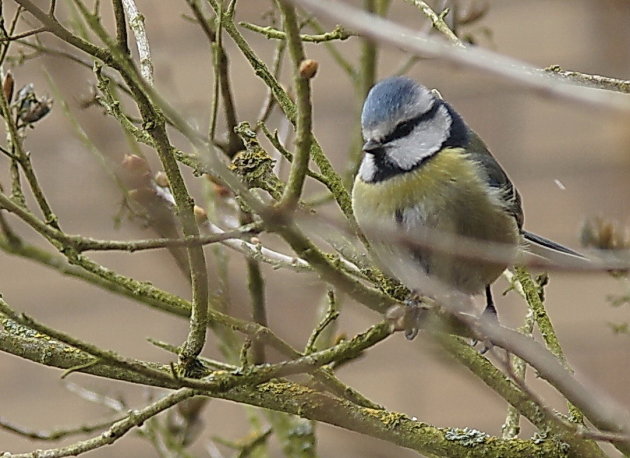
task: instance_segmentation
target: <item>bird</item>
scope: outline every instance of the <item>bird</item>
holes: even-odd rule
[[[528,250],[547,257],[548,252],[580,258],[579,253],[548,239],[525,230],[520,195],[502,168],[481,139],[466,123],[460,114],[437,93],[408,77],[396,76],[381,80],[371,88],[364,103],[361,115],[361,127],[364,140],[363,155],[353,186],[352,205],[357,223],[369,243],[378,264],[389,274],[413,290],[424,289],[430,291],[440,288],[472,296],[485,294],[485,312],[497,317],[491,285],[516,258],[519,251]],[[462,239],[506,248],[500,256],[478,259],[460,254]],[[432,248],[430,243],[413,243],[413,237],[418,235],[443,236],[445,240],[440,249]]]

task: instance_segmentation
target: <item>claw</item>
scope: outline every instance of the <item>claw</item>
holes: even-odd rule
[[[427,310],[418,299],[412,298],[405,301],[405,306],[393,306],[386,314],[387,319],[391,321],[396,331],[404,331],[405,337],[409,340],[413,340],[417,335],[422,327],[422,322]]]
[[[412,340],[416,337],[419,332],[419,329],[416,327],[412,328],[410,328],[405,330],[405,338],[408,340]]]
[[[479,350],[479,354],[484,355],[490,350],[494,347],[494,344],[488,340],[483,341],[483,345]],[[476,347],[480,342],[481,341],[477,339],[473,339],[471,343],[471,347]]]

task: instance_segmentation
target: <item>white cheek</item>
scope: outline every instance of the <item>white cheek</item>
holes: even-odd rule
[[[360,165],[359,172],[358,172],[360,177],[363,181],[370,182],[372,181],[376,172],[376,167],[374,163],[374,157],[370,154],[365,154],[365,155]]]
[[[387,153],[391,160],[399,167],[404,170],[410,170],[424,159],[432,155],[438,151],[443,143],[447,140],[452,121],[448,112],[444,106],[440,106],[433,118],[420,124],[407,136],[396,141],[388,148]]]
[[[387,148],[387,155],[393,164],[403,170],[410,170],[425,156],[430,155],[419,149],[417,143],[412,135],[399,140],[394,144]]]

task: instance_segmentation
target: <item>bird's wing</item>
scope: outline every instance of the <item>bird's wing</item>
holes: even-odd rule
[[[511,182],[507,175],[492,155],[484,143],[474,131],[469,130],[469,141],[466,149],[472,159],[480,165],[486,174],[489,186],[502,190],[502,195],[507,211],[513,215],[517,223],[519,230],[522,229],[524,219],[521,204],[521,198],[516,189]]]
[[[592,262],[581,254],[560,244],[522,229],[524,219],[519,195],[504,171],[489,151],[485,144],[475,132],[470,129],[467,150],[471,158],[477,162],[485,172],[490,186],[501,189],[507,211],[513,215],[526,242],[525,248],[528,253],[561,263],[566,262],[582,266],[583,262]]]
[[[576,251],[538,235],[527,231],[522,228],[524,219],[521,204],[520,196],[506,174],[477,134],[471,130],[467,150],[471,158],[477,162],[485,172],[490,186],[501,189],[507,211],[513,215],[516,221],[525,241],[525,250],[523,254],[537,256],[565,265],[574,266],[578,268],[587,267],[592,261]]]

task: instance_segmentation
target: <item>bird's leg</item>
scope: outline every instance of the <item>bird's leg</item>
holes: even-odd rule
[[[490,285],[486,285],[485,289],[486,301],[486,307],[482,315],[485,318],[489,318],[498,321],[498,314],[493,299]]]
[[[494,300],[492,297],[492,290],[490,289],[490,285],[486,285],[486,307],[480,317],[483,320],[490,320],[498,324],[499,322],[499,315],[497,314],[497,310],[494,304]],[[482,355],[488,352],[495,345],[487,339],[483,337],[483,346],[479,351]],[[479,339],[473,339],[471,343],[473,347],[479,343]]]
[[[404,329],[406,340],[413,340],[417,335],[422,326],[423,317],[426,315],[427,309],[423,307],[419,297],[415,294],[405,301],[407,312],[405,316],[405,325]]]
[[[486,301],[486,306],[480,318],[483,320],[488,320],[492,321],[498,325],[498,314],[493,299],[490,285],[486,285],[485,289]],[[494,346],[488,339],[484,339],[483,346],[480,350],[480,354],[484,354]],[[479,341],[477,338],[472,341],[472,346],[476,346]]]

